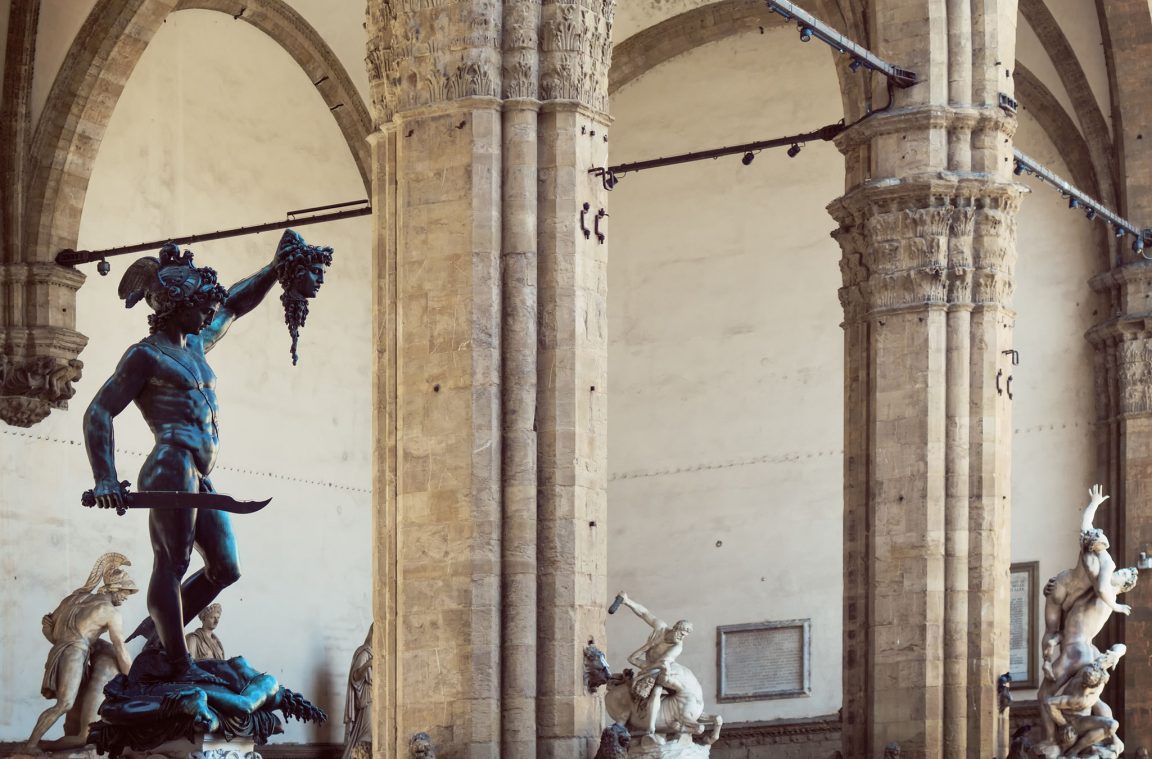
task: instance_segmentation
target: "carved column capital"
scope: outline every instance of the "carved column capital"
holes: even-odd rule
[[[369,73],[374,115],[378,124],[388,122],[398,113],[448,101],[480,97],[500,98],[501,94],[502,23],[500,5],[482,0],[369,0],[366,27],[368,35],[366,63]]]
[[[560,2],[545,2],[542,7],[540,40],[541,62],[540,96],[542,100],[574,101],[601,113],[608,113],[608,72],[611,61],[611,35],[615,0],[567,0]]]
[[[841,300],[849,321],[880,312],[925,306],[996,304],[1010,305],[1015,254],[1015,216],[1021,192],[1016,185],[942,177],[864,185],[832,203],[827,209],[841,226],[834,234],[844,253],[841,268],[844,279]]]

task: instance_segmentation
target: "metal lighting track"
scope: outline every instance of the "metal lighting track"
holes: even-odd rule
[[[288,212],[284,220],[205,233],[197,234],[93,251],[66,249],[58,253],[55,259],[57,264],[68,266],[101,261],[108,257],[157,249],[169,242],[180,245],[227,238],[369,215],[373,210],[366,200],[332,204]],[[105,261],[99,269],[101,274],[107,274],[107,264]],[[347,209],[328,213],[314,213],[338,208]]]
[[[606,189],[611,190],[624,174],[660,167],[713,159],[729,155],[744,153],[744,165],[751,164],[755,153],[764,149],[789,146],[789,157],[795,157],[800,151],[801,146],[810,141],[821,140],[828,141],[833,139],[846,128],[841,121],[811,132],[749,143],[615,165],[590,169],[589,173],[601,178]]]
[[[1143,229],[1122,217],[1019,150],[1014,148],[1014,171],[1016,175],[1029,174],[1060,191],[1068,200],[1070,209],[1082,208],[1089,220],[1098,218],[1112,225],[1114,233],[1117,238],[1129,235],[1134,236],[1133,250],[1145,258],[1151,258],[1145,251],[1152,246],[1152,229]]]
[[[769,9],[790,21],[795,21],[800,30],[800,39],[806,42],[814,37],[829,45],[841,53],[850,55],[853,59],[851,67],[854,71],[862,66],[882,74],[898,87],[905,88],[918,83],[917,74],[913,71],[896,66],[881,59],[870,51],[845,37],[833,28],[787,0],[766,0]]]

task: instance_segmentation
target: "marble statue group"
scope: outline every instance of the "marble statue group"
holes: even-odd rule
[[[720,715],[705,714],[703,691],[694,673],[676,660],[682,655],[684,642],[694,629],[688,620],[680,620],[670,625],[630,598],[626,592],[620,592],[609,613],[624,605],[651,628],[647,640],[626,658],[634,668],[617,674],[610,673],[604,654],[591,645],[584,651],[584,665],[589,687],[592,691],[605,686],[605,707],[614,724],[602,736],[602,752],[619,750],[622,744],[631,744],[627,756],[648,756],[666,759],[709,756],[709,746],[718,739],[723,721]]]
[[[1103,652],[1093,642],[1113,612],[1129,615],[1131,608],[1118,602],[1117,596],[1134,588],[1137,580],[1137,568],[1118,568],[1109,551],[1110,543],[1105,533],[1093,525],[1097,510],[1107,499],[1098,484],[1089,490],[1090,500],[1083,510],[1080,528],[1078,557],[1075,565],[1051,578],[1045,586],[1045,628],[1041,645],[1043,658],[1043,678],[1037,694],[1041,720],[1041,739],[1033,744],[1033,754],[1050,759],[1085,757],[1111,759],[1120,756],[1125,747],[1117,735],[1119,724],[1101,695],[1113,669],[1128,649],[1119,642]]]

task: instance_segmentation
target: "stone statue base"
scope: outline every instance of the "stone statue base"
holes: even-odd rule
[[[183,739],[165,743],[150,750],[141,752],[129,750],[122,755],[128,759],[262,759],[252,739],[238,738],[229,741],[220,736],[210,734],[198,738],[194,741]]]
[[[252,668],[242,656],[226,660],[199,660],[199,674],[189,681],[173,682],[167,679],[170,668],[161,650],[147,648],[134,660],[129,676],[117,675],[105,689],[105,699],[99,711],[101,719],[90,726],[88,739],[100,753],[116,759],[122,755],[136,759],[167,757],[174,759],[259,759],[252,746],[265,744],[269,736],[282,732],[280,716],[305,721],[326,721],[326,714],[296,693],[280,686],[275,678]],[[217,745],[213,745],[214,736],[222,736]]]
[[[705,759],[710,756],[710,746],[696,743],[687,734],[681,734],[676,737],[662,742],[659,736],[655,739],[645,736],[639,736],[633,737],[627,755],[630,759],[634,758],[651,759]]]
[[[7,759],[74,759],[100,759],[94,748],[90,746],[84,746],[55,749],[51,747],[51,741],[44,741],[37,752],[30,752],[25,748],[23,743],[8,743],[0,744],[0,757]]]

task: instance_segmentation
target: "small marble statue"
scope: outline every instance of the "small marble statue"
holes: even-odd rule
[[[123,640],[120,607],[126,598],[137,591],[137,586],[121,567],[132,564],[120,553],[106,553],[98,559],[85,583],[61,601],[55,610],[42,618],[42,632],[53,645],[46,662],[41,691],[45,698],[56,702],[41,714],[24,749],[37,752],[40,739],[61,716],[67,715],[64,739],[53,742],[51,749],[82,747],[87,741],[88,725],[96,719],[105,686],[117,672],[127,673],[132,665]],[[107,632],[108,642],[100,639]]]
[[[1079,557],[1075,566],[1051,578],[1045,586],[1045,631],[1042,639],[1043,679],[1037,693],[1042,723],[1042,740],[1033,744],[1033,754],[1050,759],[1086,756],[1111,759],[1122,754],[1123,745],[1116,734],[1119,724],[1113,717],[1111,708],[1099,698],[1111,670],[1127,650],[1120,643],[1102,654],[1092,642],[1113,612],[1130,613],[1130,606],[1117,603],[1117,595],[1132,589],[1137,582],[1137,568],[1118,569],[1108,550],[1111,544],[1104,532],[1092,525],[1097,509],[1107,498],[1098,484],[1090,488],[1090,501],[1082,513]]]
[[[299,332],[305,324],[309,309],[307,301],[316,297],[324,281],[324,272],[333,262],[333,250],[329,247],[308,245],[298,233],[292,230],[286,230],[279,241],[276,275],[283,290],[281,299],[285,312],[285,320],[290,332],[292,364],[296,366],[298,358],[297,351]]]
[[[646,642],[629,656],[628,660],[638,671],[627,669],[621,674],[610,673],[602,653],[590,646],[584,652],[586,676],[590,689],[594,690],[602,684],[606,686],[605,706],[612,719],[630,730],[632,734],[645,736],[648,740],[640,744],[633,742],[629,756],[652,753],[652,746],[659,747],[653,755],[674,756],[707,755],[707,747],[692,743],[693,736],[701,736],[707,746],[718,738],[723,721],[719,715],[704,714],[703,690],[694,674],[677,660],[683,649],[683,642],[692,630],[692,624],[683,619],[670,626],[622,592],[616,598],[650,626],[652,630]]]
[[[349,670],[345,711],[345,735],[342,759],[355,759],[360,752],[370,756],[372,739],[371,722],[372,676],[372,640],[374,625],[372,625],[362,645],[355,650]]]
[[[194,660],[215,659],[222,660],[226,658],[224,647],[215,632],[220,620],[222,608],[219,603],[212,603],[197,615],[201,623],[201,627],[187,634],[186,641],[189,653]]]

